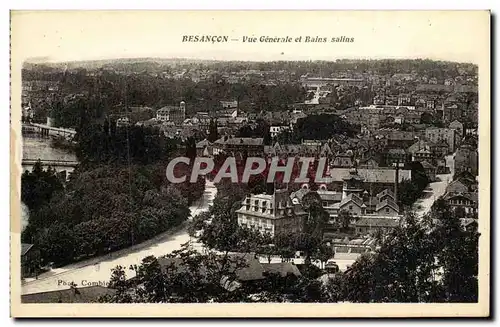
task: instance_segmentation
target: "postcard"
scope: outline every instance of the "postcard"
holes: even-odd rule
[[[11,11],[11,316],[23,317],[489,317],[490,308],[490,11]]]

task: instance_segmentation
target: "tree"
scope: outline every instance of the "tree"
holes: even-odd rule
[[[219,137],[218,134],[218,130],[217,121],[213,119],[211,119],[209,125],[209,133],[207,139],[208,141],[212,143],[216,141]]]
[[[347,231],[349,228],[352,222],[356,220],[357,217],[356,217],[350,212],[346,210],[341,210],[338,215],[337,219],[339,223],[342,230]]]
[[[315,253],[313,255],[313,259],[315,260],[319,260],[321,264],[322,269],[323,269],[327,261],[335,257],[335,252],[333,246],[323,242],[317,249]]]
[[[466,231],[461,227],[460,218],[457,214],[446,208],[445,211],[449,216],[439,221],[437,228],[433,231],[432,235],[438,242],[438,246],[441,250],[437,256],[438,262],[442,266],[443,270],[442,286],[443,290],[443,300],[447,302],[463,302],[472,303],[478,301],[478,248],[479,234],[475,231]]]

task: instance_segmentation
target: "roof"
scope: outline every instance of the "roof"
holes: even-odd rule
[[[264,278],[264,274],[265,270],[257,259],[252,254],[232,253],[228,255],[233,261],[230,264],[234,269],[236,264],[235,261],[242,259],[244,266],[239,268],[234,271],[236,275],[238,280],[243,281],[259,280]],[[176,268],[178,272],[183,273],[181,272],[187,271],[188,267],[184,263],[183,258],[173,258],[161,257],[157,259],[159,263],[163,272],[167,272],[167,268],[172,265]],[[202,276],[206,276],[207,272],[206,267],[200,266],[199,271]]]
[[[206,139],[205,139],[197,143],[196,144],[196,148],[204,148],[206,146],[210,145],[210,142]]]
[[[340,207],[341,207],[348,203],[352,201],[360,207],[361,207],[364,205],[363,200],[356,195],[352,193],[350,194],[341,200]]]
[[[342,198],[342,193],[333,191],[323,190],[318,190],[315,192],[317,192],[321,199],[321,200],[328,201],[335,201],[340,202]]]
[[[377,194],[377,197],[382,197],[386,195],[388,195],[393,198],[395,197],[395,195],[390,189],[386,189]]]
[[[456,180],[455,180],[448,185],[446,189],[446,193],[453,193],[462,192],[466,192],[468,191],[468,187],[460,181]]]
[[[25,255],[34,245],[32,244],[22,243],[21,248],[21,256]]]
[[[305,188],[302,188],[296,191],[291,193],[290,196],[292,198],[296,198],[300,200],[298,201],[302,201],[302,198],[307,194],[311,191],[310,190]]]
[[[449,86],[441,84],[421,84],[417,86],[416,90],[417,92],[424,91],[432,91],[437,92],[441,91],[446,92],[450,92],[453,90],[453,86]]]
[[[261,264],[265,271],[265,273],[271,273],[278,274],[282,277],[286,277],[288,275],[302,276],[299,270],[295,264],[287,262],[283,262],[285,263],[263,263]]]
[[[361,226],[366,227],[364,226],[375,227],[396,227],[399,225],[399,221],[395,219],[385,218],[362,218],[355,222],[355,226]]]
[[[79,288],[60,290],[46,292],[27,294],[21,296],[21,302],[24,303],[90,303],[98,301],[99,297],[107,295],[114,295],[117,290],[101,286],[91,286]]]
[[[364,178],[364,182],[367,183],[371,182],[374,183],[394,183],[396,178],[396,170],[391,168],[360,168],[356,170],[359,175]],[[330,175],[332,182],[342,182],[344,178],[350,175],[350,168],[330,168]],[[406,179],[411,180],[411,170],[399,169],[399,183]]]
[[[399,206],[391,199],[385,199],[385,200],[377,204],[376,209],[376,211],[378,211],[382,209],[387,206],[391,207],[393,209],[397,212],[399,212]]]
[[[398,148],[388,149],[388,154],[395,155],[405,155],[406,153],[404,149]]]
[[[428,162],[426,161],[422,161],[424,162],[421,162],[422,167],[425,169],[435,169],[436,167]]]
[[[254,145],[258,146],[263,145],[263,138],[258,138],[238,137],[231,137],[226,139],[223,137],[213,142],[217,144],[238,145],[242,144],[245,145]]]

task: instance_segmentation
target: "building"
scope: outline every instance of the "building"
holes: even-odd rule
[[[40,267],[40,252],[35,245],[31,244],[23,243],[21,245],[21,277],[23,278],[35,276],[38,274]]]
[[[234,100],[230,101],[220,101],[220,103],[223,109],[233,109],[238,108],[238,102],[237,100]]]
[[[382,233],[386,233],[390,231],[400,225],[400,221],[395,219],[375,218],[361,218],[354,223],[354,227],[357,234],[372,234],[380,230]]]
[[[447,193],[444,198],[449,207],[454,211],[462,209],[467,217],[477,217],[478,211],[478,193],[474,192],[454,193]],[[458,217],[461,218],[466,218],[464,217]]]
[[[118,119],[117,118],[116,125],[118,127],[125,127],[130,125],[130,121],[128,117],[122,117]]]
[[[156,116],[157,120],[164,122],[170,121],[177,125],[179,125],[183,123],[185,119],[186,115],[185,101],[181,101],[179,107],[173,106],[167,106],[160,108],[162,109],[157,110],[157,114]]]
[[[287,125],[273,125],[271,126],[270,127],[270,133],[272,138],[274,138],[280,134],[282,132],[286,130],[288,130],[291,128]]]
[[[464,125],[460,122],[458,120],[454,120],[454,121],[450,123],[449,128],[454,129],[456,132],[457,137],[461,140],[464,135]]]
[[[456,133],[455,129],[447,128],[430,127],[425,130],[425,135],[428,140],[435,143],[439,143],[443,141],[447,142],[448,148],[448,153],[453,153],[456,148]]]
[[[264,150],[263,138],[248,138],[240,137],[224,136],[214,142],[213,147],[213,154],[215,155],[223,153],[234,156],[238,154],[240,155],[255,156],[263,156]]]
[[[257,230],[262,233],[268,233],[273,236],[278,234],[287,233],[298,233],[302,231],[304,222],[307,214],[303,209],[300,203],[292,201],[287,190],[275,190],[274,194],[253,194],[246,197],[242,202],[241,208],[236,211],[239,225],[245,227]]]
[[[162,108],[157,110],[156,114],[156,118],[157,120],[162,122],[166,122],[170,120],[170,111],[168,107],[164,107]]]
[[[455,173],[460,173],[466,171],[471,173],[472,175],[477,176],[478,174],[478,151],[469,145],[462,145],[457,151],[454,158],[455,164]]]
[[[341,192],[343,190],[345,179],[351,177],[351,175],[357,175],[356,179],[362,179],[362,186],[363,190],[367,190],[369,193],[376,194],[386,189],[396,190],[396,180],[400,183],[404,180],[411,180],[411,170],[403,169],[398,170],[387,167],[382,168],[360,168],[356,169],[344,168],[330,168],[330,189]]]
[[[434,182],[436,181],[437,167],[433,165],[426,161],[421,161],[421,164],[429,180],[429,182]]]

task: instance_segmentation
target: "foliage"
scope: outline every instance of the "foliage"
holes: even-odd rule
[[[380,249],[374,254],[364,255],[356,261],[344,275],[343,281],[344,285],[343,296],[347,301],[358,302],[477,302],[477,292],[478,232],[464,231],[460,226],[459,219],[452,214],[448,208],[444,207],[442,212],[443,218],[437,226],[430,225],[423,219],[419,222],[412,214],[406,215],[404,224],[388,235],[383,241]]]
[[[177,226],[184,222],[190,214],[185,197],[174,187],[165,185],[158,166],[133,166],[129,168],[120,168],[107,166],[87,171],[75,170],[64,191],[30,211],[29,223],[22,235],[23,241],[37,244],[41,251],[43,261],[59,264],[67,263],[78,259],[110,252],[138,243]],[[34,189],[28,184],[23,185],[23,192],[34,195],[37,191],[38,180]],[[39,178],[43,181],[46,177],[46,173]],[[32,175],[41,176],[35,170]]]
[[[359,133],[359,128],[350,124],[345,120],[335,115],[322,114],[318,115],[310,115],[304,118],[299,119],[294,127],[294,135],[293,139],[301,141],[302,140],[310,139],[317,140],[327,140],[331,138],[335,135],[344,135],[350,137],[352,137]]]
[[[46,170],[44,170],[39,159],[33,167],[32,172],[26,171],[22,174],[21,181],[21,201],[27,205],[30,210],[36,210],[44,203],[50,200],[54,194],[63,190],[63,183],[57,172],[50,167]]]

